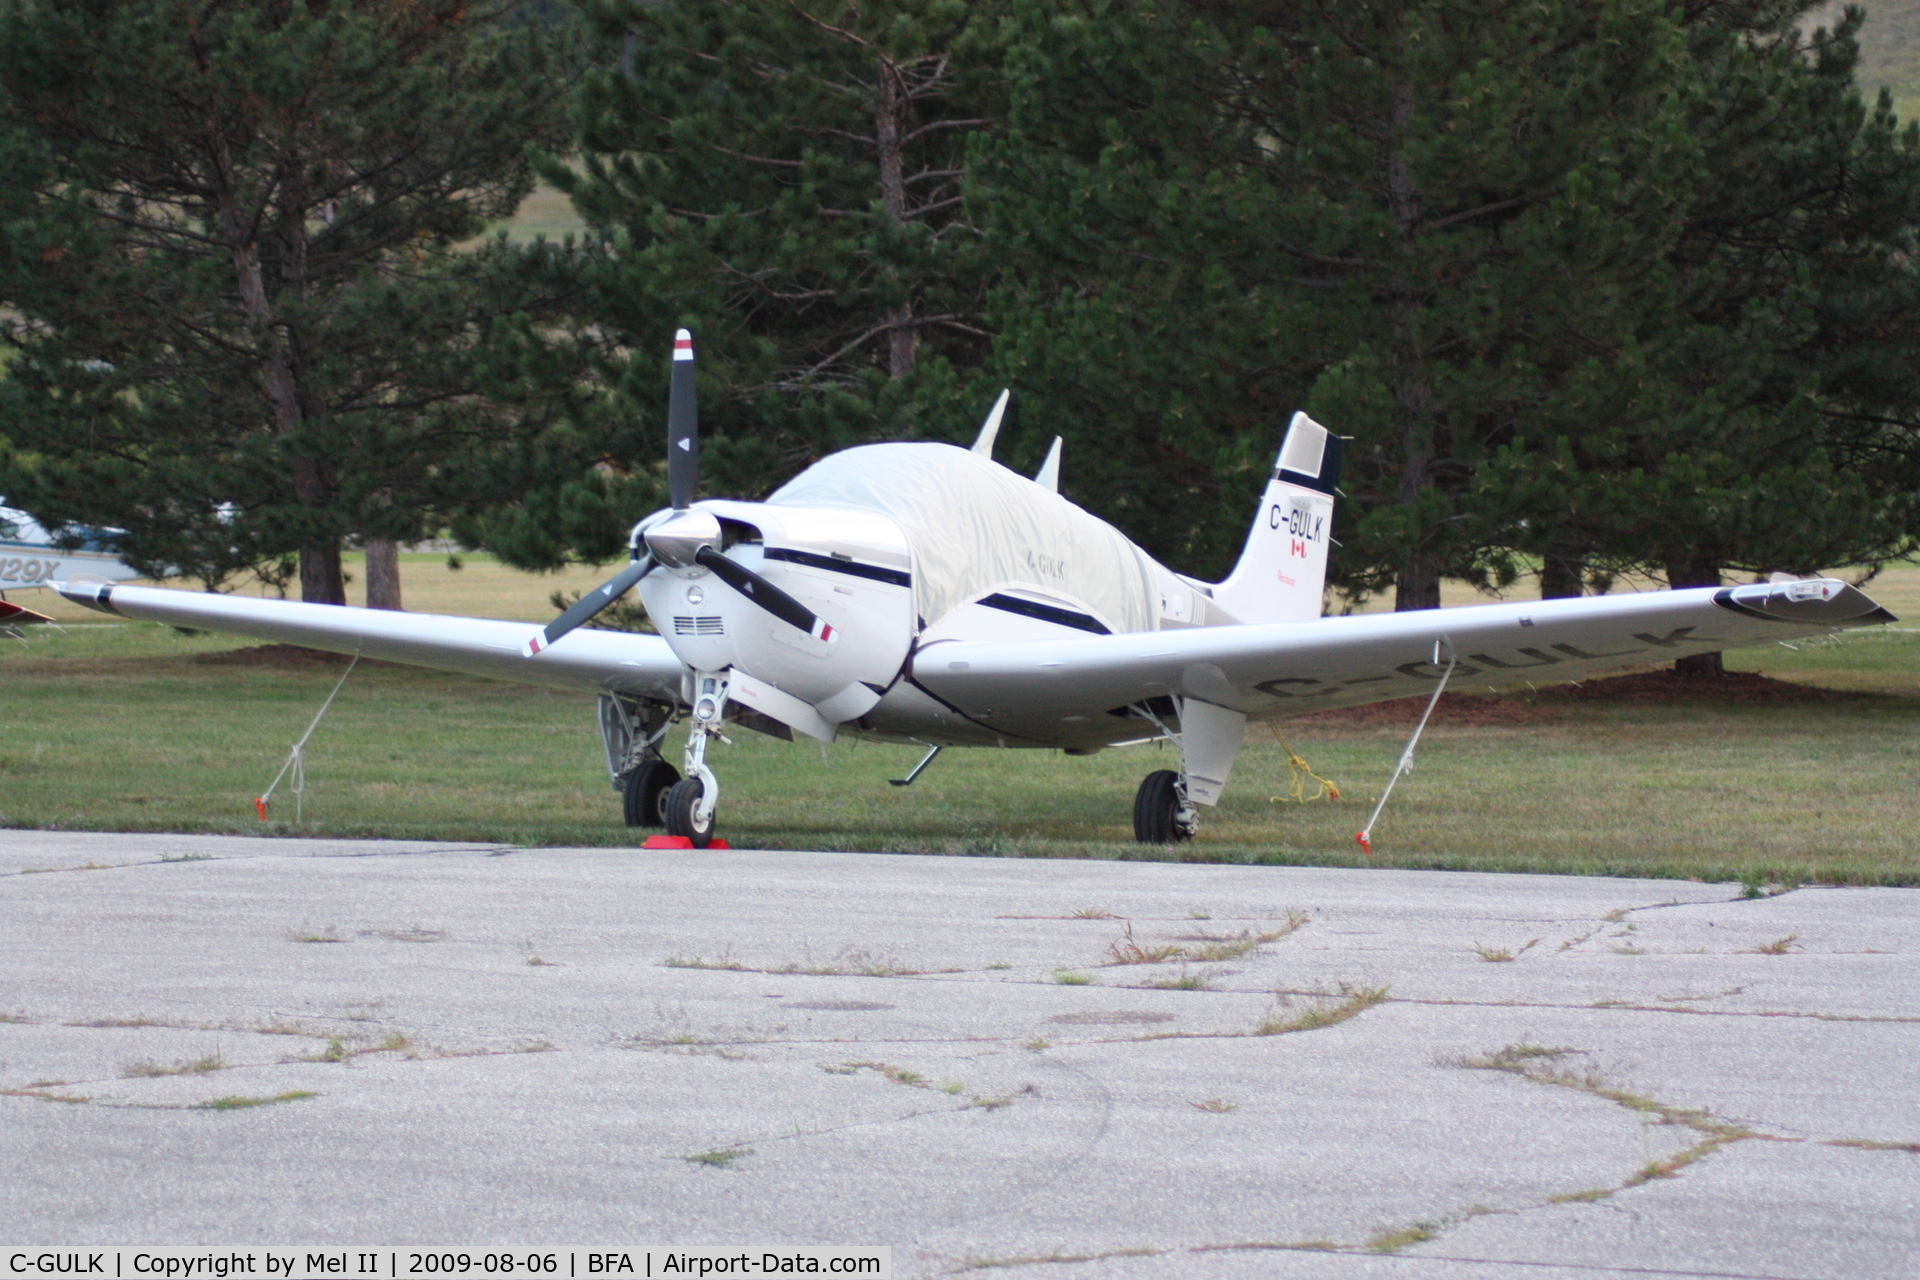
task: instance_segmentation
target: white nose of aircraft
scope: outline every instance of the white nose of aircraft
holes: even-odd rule
[[[905,536],[893,522],[880,515],[711,500],[648,529],[644,536],[652,556],[668,567],[641,582],[640,594],[656,626],[682,662],[695,671],[741,670],[818,708],[834,723],[863,714],[902,671],[913,637],[912,564]],[[689,554],[689,534],[705,536]]]

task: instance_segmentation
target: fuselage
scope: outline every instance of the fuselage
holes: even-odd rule
[[[71,550],[55,546],[52,536],[26,512],[0,506],[0,590],[30,587],[89,576],[118,582],[140,576],[119,558],[112,546],[112,532],[85,530],[85,540]]]
[[[650,574],[638,588],[659,632],[692,671],[743,671],[815,706],[846,732],[895,740],[1087,749],[1144,736],[1141,721],[1113,715],[1110,725],[1083,722],[1042,740],[1015,739],[943,703],[913,679],[915,661],[935,660],[941,643],[957,640],[1061,640],[1226,622],[1201,585],[1170,572],[1108,524],[1050,490],[978,454],[943,444],[864,445],[823,459],[762,503],[711,500],[694,504],[720,520],[722,552],[799,600],[832,628],[819,639],[778,620],[698,566]]]

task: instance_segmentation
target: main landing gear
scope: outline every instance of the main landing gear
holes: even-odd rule
[[[1136,794],[1134,809],[1134,827],[1136,841],[1144,844],[1167,845],[1186,841],[1192,838],[1197,828],[1197,813],[1189,802],[1181,775],[1172,770],[1158,770],[1147,775]]]
[[[610,776],[615,790],[621,794],[623,819],[628,827],[661,827],[664,823],[664,799],[666,791],[680,780],[680,773],[660,757],[659,744],[679,716],[671,704],[619,694],[601,694],[599,701],[599,720]]]
[[[628,827],[662,827],[666,825],[666,798],[671,788],[681,781],[680,771],[658,757],[646,761],[624,777],[622,787],[624,820]]]

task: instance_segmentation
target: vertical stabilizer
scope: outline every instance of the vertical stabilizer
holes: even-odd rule
[[[1213,604],[1240,624],[1306,621],[1321,617],[1334,496],[1340,468],[1341,440],[1301,412],[1294,414],[1238,564],[1230,576],[1213,589]]]

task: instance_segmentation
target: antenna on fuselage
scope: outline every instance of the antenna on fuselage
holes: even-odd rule
[[[1003,389],[989,413],[973,446],[971,451],[984,457],[991,459],[994,444],[1010,399],[1010,389]]]
[[[1051,492],[1058,493],[1060,462],[1063,442],[1061,436],[1055,436],[1049,451],[1034,479],[1037,484]]]

